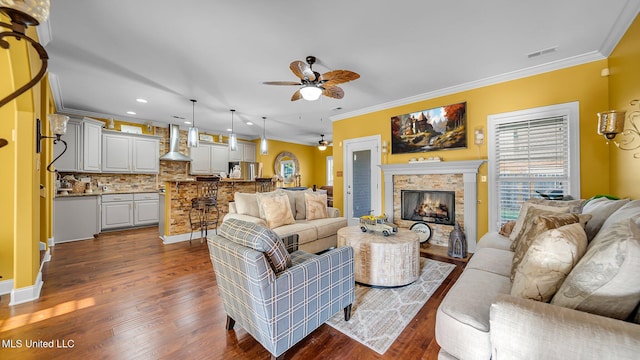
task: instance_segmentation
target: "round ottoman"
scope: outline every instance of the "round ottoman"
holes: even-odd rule
[[[377,232],[362,232],[359,226],[350,226],[337,230],[337,246],[351,246],[354,250],[354,271],[355,281],[365,284],[377,286],[401,286],[413,283],[420,275],[419,259],[419,235],[406,229],[399,229],[397,235],[385,236]]]

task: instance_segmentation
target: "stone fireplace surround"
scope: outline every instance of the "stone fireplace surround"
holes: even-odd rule
[[[384,173],[384,194],[385,212],[391,221],[402,227],[408,227],[412,222],[400,219],[400,195],[402,188],[414,183],[418,183],[426,176],[440,176],[445,177],[438,187],[433,190],[456,190],[456,220],[463,226],[468,245],[468,252],[475,252],[477,235],[477,176],[479,168],[486,160],[467,160],[463,161],[417,162],[402,164],[389,164],[380,166]],[[438,240],[433,245],[443,245],[443,237],[448,241],[449,230],[444,234],[442,230],[434,229],[441,226],[430,224],[434,230],[434,236],[438,236]],[[458,186],[460,175],[462,179],[462,184]],[[460,199],[460,190],[462,190],[462,198]],[[427,188],[421,190],[432,190]]]

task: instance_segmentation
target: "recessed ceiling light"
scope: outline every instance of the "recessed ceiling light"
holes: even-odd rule
[[[147,103],[148,101],[146,99],[138,98],[135,100],[140,103]]]
[[[226,131],[231,132],[232,132],[232,129],[231,128],[227,128]]]
[[[126,113],[132,115],[136,115],[136,112],[131,111],[127,111]]]
[[[246,125],[251,126],[254,124],[250,121],[248,121],[247,120]]]
[[[190,121],[184,121],[184,124],[188,124],[189,125],[193,123]]]

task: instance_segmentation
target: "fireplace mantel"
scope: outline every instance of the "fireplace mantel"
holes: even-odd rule
[[[393,222],[394,206],[393,176],[398,175],[418,175],[441,174],[462,174],[464,185],[464,231],[467,239],[469,252],[475,252],[477,235],[477,176],[479,168],[486,160],[470,160],[466,161],[416,162],[401,164],[395,164],[379,165],[384,173],[384,179],[385,187],[384,191],[385,213]]]

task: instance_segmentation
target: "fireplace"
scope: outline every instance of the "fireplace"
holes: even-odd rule
[[[455,225],[455,191],[425,190],[401,190],[401,219],[406,220],[419,221],[423,221],[431,223],[446,225]]]

